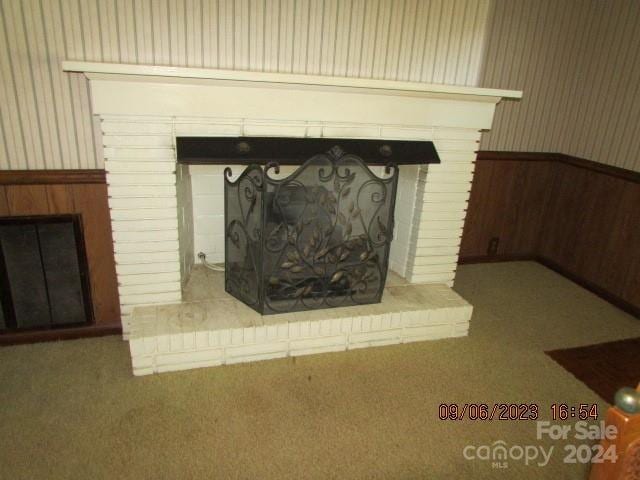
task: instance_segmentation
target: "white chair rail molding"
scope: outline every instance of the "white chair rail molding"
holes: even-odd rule
[[[62,70],[83,73],[89,78],[93,114],[100,117],[123,328],[130,345],[135,375],[289,356],[466,335],[473,308],[451,289],[455,278],[458,253],[481,130],[490,130],[496,104],[503,99],[519,99],[522,92],[515,91],[394,81],[257,72],[65,61]],[[435,147],[441,163],[400,166],[395,207],[395,223],[389,256],[389,274],[380,304],[261,316],[224,291],[224,274],[201,267],[198,254],[203,251],[210,262],[223,262],[225,253],[223,168],[231,166],[235,178],[244,167],[232,165],[187,165],[176,162],[176,137],[282,137],[339,139],[431,141]],[[292,172],[293,168],[282,168],[281,177]]]

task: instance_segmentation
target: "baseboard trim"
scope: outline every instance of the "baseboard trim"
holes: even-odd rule
[[[48,330],[37,330],[17,332],[6,332],[0,334],[0,347],[12,345],[64,340],[105,336],[112,335],[122,335],[122,326],[119,324],[97,325],[93,325],[69,328],[63,328]]]
[[[613,294],[598,285],[575,274],[560,265],[554,261],[542,256],[530,255],[496,255],[494,256],[480,256],[460,257],[458,264],[465,264],[488,263],[516,261],[535,261],[561,275],[600,297],[615,306],[635,317],[640,319],[640,308]]]
[[[640,183],[640,172],[609,165],[578,157],[573,156],[561,153],[549,152],[528,152],[506,151],[477,151],[477,161],[521,161],[544,162],[557,162],[588,170],[629,181],[636,183]]]
[[[515,261],[535,261],[538,259],[533,255],[487,255],[483,256],[474,256],[460,257],[458,263],[459,264],[493,263]]]
[[[0,185],[36,185],[59,184],[106,184],[106,175],[105,170],[95,169],[88,169],[86,170],[10,170],[0,171]]]

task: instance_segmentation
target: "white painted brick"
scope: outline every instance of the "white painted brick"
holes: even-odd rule
[[[400,343],[403,331],[400,327],[396,329],[375,331],[360,333],[352,333],[349,337],[349,349],[362,348],[377,345],[385,345],[397,343]]]
[[[215,361],[221,365],[224,353],[223,348],[213,348],[215,349],[210,349],[195,351],[175,353],[169,353],[157,355],[156,362],[158,366],[169,366],[188,363],[199,362],[208,362]]]
[[[321,346],[302,349],[292,350],[290,352],[290,356],[300,356],[318,354],[322,353],[337,352],[346,350],[346,344],[337,344],[335,345],[327,345]]]
[[[460,183],[468,185],[472,183],[473,177],[473,172],[451,172],[433,171],[429,171],[426,177],[426,183]]]
[[[289,125],[285,124],[258,124],[246,123],[244,126],[244,136],[266,136],[289,137],[305,137],[307,129],[306,125],[302,124],[297,125],[293,124]]]
[[[121,304],[126,305],[137,305],[155,303],[175,303],[181,301],[181,291],[170,291],[168,292],[159,292],[146,294],[128,295],[121,295],[120,300]]]
[[[307,125],[306,133],[306,137],[317,138],[323,137],[322,136],[322,125]]]
[[[178,262],[165,262],[161,263],[155,263],[131,265],[116,265],[116,271],[119,279],[121,275],[157,274],[155,273],[167,273],[180,272]]]
[[[116,134],[120,133],[129,134],[166,134],[171,135],[173,128],[171,123],[153,123],[149,121],[140,122],[112,121],[103,120],[101,123],[101,129],[104,134]]]
[[[109,185],[108,188],[108,195],[113,198],[157,197],[168,198],[172,199],[176,198],[176,189],[175,185],[129,185],[125,186]]]
[[[154,185],[162,186],[163,185],[174,185],[176,182],[176,176],[172,173],[150,173],[144,174],[122,173],[107,173],[106,178],[108,184],[114,186],[126,186],[131,185],[135,186]]]
[[[346,339],[345,335],[337,335],[335,336],[312,338],[302,338],[290,340],[289,347],[292,352],[299,350],[303,350],[328,347],[333,346],[342,346],[343,350],[345,347]]]
[[[151,162],[121,161],[110,161],[108,160],[104,162],[105,170],[110,174],[141,174],[139,173],[175,174],[176,168],[175,164],[170,162]]]
[[[445,139],[449,139],[454,140],[458,139],[475,141],[479,140],[481,136],[481,132],[477,129],[449,128],[438,127],[434,129],[434,138],[438,140]]]
[[[147,135],[103,135],[103,146],[108,147],[116,148],[123,147],[171,147],[173,144],[173,139],[171,135],[153,135],[149,134]]]
[[[147,208],[145,209],[119,210],[111,210],[111,216],[112,220],[142,220],[165,219],[172,219],[176,217],[177,213],[176,208]]]
[[[177,230],[178,227],[177,218],[171,219],[146,220],[130,221],[112,221],[112,228],[114,232],[126,231],[127,232],[136,232],[145,231],[143,232],[156,231]]]
[[[179,246],[177,239],[172,241],[142,242],[138,243],[126,242],[116,242],[114,245],[114,249],[116,253],[138,253],[157,252],[178,251]]]
[[[168,197],[152,197],[116,198],[110,197],[108,200],[110,209],[114,210],[125,209],[123,210],[138,209],[168,208],[177,209],[177,199]]]
[[[444,193],[459,193],[470,192],[471,187],[471,183],[427,183],[419,182],[425,197],[435,192]]]
[[[145,264],[161,262],[179,262],[179,255],[178,251],[170,251],[168,252],[149,252],[142,255],[138,253],[115,253],[115,262],[120,265]]]
[[[251,345],[229,346],[225,348],[225,353],[227,360],[237,357],[248,357],[258,355],[281,353],[285,357],[287,350],[287,342],[270,342],[268,343],[263,343]]]
[[[322,136],[329,138],[380,138],[380,127],[371,125],[373,126],[323,126]]]
[[[142,376],[149,375],[155,373],[156,373],[156,371],[153,367],[143,368],[139,368],[133,367],[133,372],[134,376]]]
[[[423,203],[453,202],[459,205],[466,205],[469,197],[469,192],[464,191],[462,192],[431,192],[427,195],[423,195],[422,199]]]
[[[242,127],[241,123],[229,123],[195,124],[185,124],[177,123],[175,127],[176,132],[176,136],[242,136]]]
[[[169,335],[159,335],[157,336],[158,342],[158,351],[161,353],[167,353],[171,351],[171,336]]]
[[[137,339],[132,337],[129,341],[129,346],[130,352],[132,357],[136,357],[140,356],[144,354],[144,342],[142,338]]]
[[[361,332],[362,330],[362,317],[358,316],[354,316],[351,320],[351,332]]]
[[[340,331],[343,333],[349,333],[352,331],[352,327],[353,319],[351,318],[343,318],[341,319],[340,320]]]
[[[254,341],[257,343],[265,343],[267,340],[267,327],[265,326],[256,326],[255,329],[255,336]]]
[[[410,275],[409,282],[412,283],[444,283],[453,281],[455,275],[455,271],[450,273],[423,274]]]
[[[452,325],[430,325],[426,326],[405,327],[403,330],[403,337],[402,342],[406,343],[418,341],[431,340],[446,338],[452,336],[454,330]]]
[[[421,256],[444,255],[458,255],[459,246],[449,246],[445,247],[432,247],[416,248],[416,256]]]
[[[479,147],[477,140],[468,140],[444,139],[438,140],[437,138],[434,142],[435,149],[439,152],[475,152]]]
[[[132,295],[154,293],[162,293],[172,291],[180,290],[180,282],[179,280],[175,282],[159,283],[148,283],[136,285],[119,285],[118,289],[120,295],[126,296],[127,295]]]
[[[432,140],[433,136],[433,128],[410,128],[398,127],[382,126],[381,131],[381,138],[388,139],[413,140],[420,140],[425,141]]]
[[[152,231],[129,231],[113,232],[113,238],[115,242],[142,242],[165,241],[171,241],[178,240],[178,234],[177,229],[168,229],[163,231],[156,230]]]
[[[230,330],[231,336],[231,344],[234,345],[240,345],[243,343],[244,339],[244,334],[243,329],[237,328]]]
[[[153,364],[154,358],[153,356],[147,356],[142,355],[138,356],[132,356],[132,365],[134,370],[141,369],[153,368],[154,362]]]
[[[183,335],[183,348],[191,350],[196,348],[196,343],[195,332],[185,332]]]
[[[232,337],[231,330],[229,329],[219,330],[219,334],[218,341],[220,346],[223,346],[230,345],[232,341]]]
[[[180,333],[176,333],[178,334],[173,334],[169,335],[169,337],[170,351],[183,353],[185,352],[181,352],[184,350],[183,335]]]
[[[149,355],[155,353],[157,350],[157,339],[154,337],[145,337],[143,340],[144,350],[144,354]]]
[[[424,214],[427,218],[420,221],[418,227],[420,232],[424,231],[433,230],[444,230],[457,231],[464,228],[464,219],[454,220],[429,219],[427,214]]]
[[[274,359],[287,357],[287,351],[278,351],[276,352],[272,352],[260,354],[251,355],[247,356],[229,357],[225,358],[225,363],[228,365],[240,363],[269,360]]]
[[[447,274],[451,272],[455,272],[457,268],[457,262],[451,263],[436,264],[422,265],[414,265],[412,271],[414,275],[431,274]],[[432,259],[432,257],[428,257],[426,258]]]
[[[103,149],[104,159],[121,160],[133,159],[139,161],[163,161],[175,163],[176,159],[175,151],[173,147],[157,148],[139,147],[135,148],[129,147],[106,147]]]
[[[467,336],[469,331],[469,324],[470,323],[466,322],[464,323],[456,324],[454,327],[454,331],[453,335],[456,336]]]
[[[420,248],[427,247],[444,247],[459,246],[461,242],[461,238],[458,234],[449,238],[418,238],[416,243],[416,247]]]

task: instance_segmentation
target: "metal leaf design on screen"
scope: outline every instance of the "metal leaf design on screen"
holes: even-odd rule
[[[397,168],[393,165],[387,165],[385,178],[377,177],[358,157],[344,153],[338,146],[326,153],[314,156],[288,177],[279,180],[270,176],[271,169],[278,173],[277,165],[270,164],[263,170],[256,166],[249,167],[235,183],[225,180],[227,291],[262,313],[278,313],[379,302],[386,278],[389,248],[393,230],[393,214],[397,181]],[[257,221],[255,211],[259,202],[262,210],[261,222]]]

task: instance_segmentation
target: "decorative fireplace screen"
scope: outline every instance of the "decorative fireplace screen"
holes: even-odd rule
[[[250,164],[235,182],[230,180],[231,170],[225,169],[225,290],[263,315],[379,302],[385,285],[390,244],[393,232],[394,208],[399,170],[392,162],[386,165],[384,179],[376,176],[358,156],[346,153],[339,147],[333,147],[328,153],[313,156],[285,179],[274,179],[269,174],[271,169],[279,174],[279,164],[271,162],[264,167]]]

